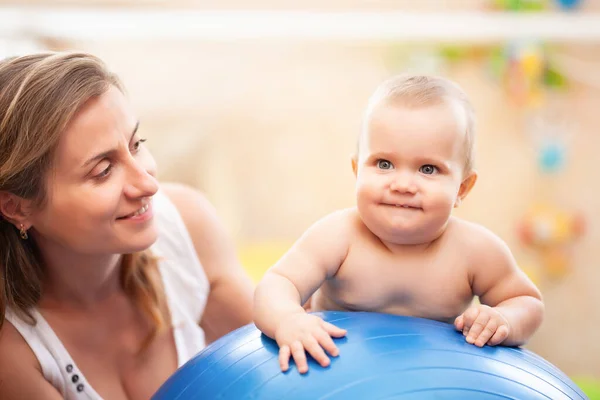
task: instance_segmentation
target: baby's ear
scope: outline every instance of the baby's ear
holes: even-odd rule
[[[469,193],[473,187],[476,181],[478,176],[476,171],[472,170],[462,181],[458,192],[454,207],[458,207],[462,201]]]
[[[357,156],[358,155],[355,154],[351,155],[351,159],[352,169],[355,176],[356,178],[357,174],[357,170],[358,166],[357,165],[358,159],[357,161]]]

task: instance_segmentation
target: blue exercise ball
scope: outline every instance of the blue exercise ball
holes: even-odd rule
[[[301,376],[293,365],[285,374],[280,371],[278,360],[278,345],[251,325],[245,326],[215,341],[183,366],[170,377],[154,396],[153,400],[198,399],[278,399],[337,400],[360,399],[514,399],[522,400],[535,399],[587,399],[582,391],[563,373],[544,359],[525,349],[502,347],[478,347],[466,343],[461,333],[455,331],[452,325],[425,319],[364,312],[324,312],[316,314],[348,331],[347,338],[335,339],[341,352],[328,368],[322,368],[313,359],[309,360],[309,372]]]

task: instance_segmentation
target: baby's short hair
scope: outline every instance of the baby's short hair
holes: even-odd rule
[[[417,107],[438,104],[444,101],[454,101],[464,110],[466,126],[465,139],[465,159],[464,172],[468,173],[473,169],[474,159],[475,124],[475,114],[471,103],[466,94],[459,85],[448,79],[439,76],[402,74],[393,77],[380,84],[370,98],[365,113],[360,137],[366,130],[373,112],[376,107],[382,103],[393,104],[411,107]]]

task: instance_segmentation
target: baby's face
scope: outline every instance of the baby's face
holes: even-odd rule
[[[465,114],[455,103],[445,102],[440,104],[412,108],[396,105],[381,104],[373,112],[366,130],[363,135],[355,168],[357,179],[356,183],[357,205],[363,221],[372,232],[385,241],[397,244],[419,244],[428,242],[438,237],[445,227],[456,201],[463,177],[463,167],[465,163]]]

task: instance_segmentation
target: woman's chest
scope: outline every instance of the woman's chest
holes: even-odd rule
[[[142,347],[151,332],[151,326],[140,316],[126,310],[116,310],[110,315],[82,315],[70,313],[68,317],[46,312],[44,316],[60,340],[69,356],[72,371],[69,375],[71,382],[76,390],[91,390],[82,385],[88,385],[104,399],[148,399],[177,368],[177,351],[172,330],[169,326],[158,333],[147,346]]]

